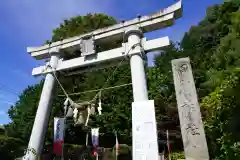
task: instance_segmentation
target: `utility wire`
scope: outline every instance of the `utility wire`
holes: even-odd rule
[[[112,75],[109,76],[105,82],[101,89],[99,89],[99,91],[90,102],[92,102],[96,100],[98,96],[101,92],[103,89],[114,75],[117,70],[120,66],[124,60],[124,59],[121,61],[120,62],[114,70],[112,74]]]
[[[6,103],[12,105],[16,104],[15,103],[15,102],[4,99],[0,98],[0,102]]]
[[[108,77],[108,78],[102,87],[102,89],[99,90],[99,91],[90,102],[91,102],[95,101],[103,89],[104,87],[105,89],[105,87],[110,79],[114,76],[115,73],[124,61],[125,60],[127,59],[124,59],[120,61],[120,62],[116,67],[113,72],[111,76]],[[128,50],[128,52],[124,55],[127,57],[130,51],[135,48],[138,44],[138,43],[134,45]]]
[[[17,95],[18,97],[18,93],[12,89],[8,87],[7,87],[4,85],[0,83],[0,90],[8,92],[14,95]]]
[[[12,92],[8,90],[4,89],[0,87],[0,92],[1,92],[15,96],[19,96],[20,95],[14,92]]]
[[[128,84],[124,84],[110,87],[97,89],[93,90],[83,91],[83,92],[69,93],[68,95],[70,96],[83,94],[88,93],[100,91],[112,89],[118,88],[126,86],[132,85],[132,83],[126,83]],[[61,97],[66,95],[59,95],[57,96],[61,96]]]
[[[122,87],[128,85],[132,84],[131,83],[127,84],[105,88],[107,84],[115,74],[115,73],[124,61],[126,59],[124,59],[120,61],[116,67],[113,72],[107,79],[103,85],[100,89],[87,91],[75,93],[68,94],[57,77],[55,68],[53,71],[53,74],[58,83],[62,90],[64,94],[65,97],[70,99],[69,95],[76,95],[85,93],[94,92],[98,91],[98,92],[90,102],[91,102],[95,101],[103,89],[104,90],[116,88]],[[130,51],[136,47],[136,46],[140,45],[141,48],[141,44],[139,43],[136,44],[134,44],[128,51],[125,55],[127,57]],[[49,44],[49,48],[48,53],[51,58],[50,49],[50,45],[52,44]],[[62,96],[64,95],[60,95],[58,96]]]

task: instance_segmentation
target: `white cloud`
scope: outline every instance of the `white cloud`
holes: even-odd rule
[[[4,8],[8,11],[8,15],[12,23],[17,26],[18,30],[17,32],[22,34],[23,38],[25,36],[30,39],[35,37],[43,43],[46,38],[50,38],[52,30],[58,26],[63,20],[80,14],[83,15],[90,12],[101,12],[105,13],[109,11],[111,3],[111,0],[101,0],[101,2],[94,0],[19,0],[21,1],[16,0],[6,1]]]
[[[2,124],[7,124],[10,120],[8,116],[8,115],[7,111],[0,110],[0,128]]]
[[[31,75],[31,70],[27,71],[25,71],[18,69],[14,69],[10,70],[10,73],[13,74],[16,78],[20,79],[23,84],[24,84],[24,81],[26,85],[33,84],[37,82],[42,78],[40,77],[35,77]],[[18,93],[18,91],[15,92]]]
[[[93,13],[105,13],[109,15],[119,15],[116,17],[123,18],[134,18],[138,13],[149,14],[161,8],[162,4],[161,6],[156,0],[144,1],[146,0],[132,0],[137,5],[131,5],[128,1],[106,0],[9,0],[11,1],[1,2],[4,9],[9,20],[6,20],[12,25],[10,26],[15,26],[15,32],[19,33],[21,39],[26,40],[29,46],[34,46],[43,44],[45,40],[50,39],[52,30],[58,26],[65,19],[78,15],[84,15],[90,12]],[[125,14],[127,10],[129,14]],[[169,1],[173,4],[172,0]]]
[[[8,114],[4,111],[0,110],[0,116],[6,115]]]
[[[0,105],[5,107],[7,103],[7,105],[8,107],[14,105],[15,104],[13,100],[12,101],[7,99],[0,99]]]

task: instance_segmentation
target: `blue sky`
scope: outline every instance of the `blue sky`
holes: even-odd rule
[[[11,104],[16,101],[19,93],[28,86],[38,82],[39,78],[38,79],[31,76],[31,69],[41,64],[41,62],[34,60],[26,51],[26,47],[31,46],[39,46],[49,39],[50,39],[52,30],[58,26],[63,20],[78,15],[84,15],[88,13],[104,13],[112,16],[119,20],[128,20],[136,17],[137,14],[145,15],[146,14],[152,13],[173,3],[176,0],[0,0],[0,19],[1,23],[0,28],[0,71],[2,74],[0,77],[0,124],[4,124],[9,122],[7,111]],[[175,25],[169,28],[147,34],[147,38],[157,38],[163,36],[169,36],[170,40],[180,41],[184,33],[187,32],[190,26],[195,25],[205,16],[206,7],[222,2],[222,0],[183,0],[183,16],[181,19],[177,20]],[[152,53],[148,58],[152,59],[153,55]],[[149,64],[151,65],[153,61],[149,60]]]

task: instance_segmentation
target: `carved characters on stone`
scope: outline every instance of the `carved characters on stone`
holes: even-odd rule
[[[185,159],[209,159],[207,145],[203,126],[201,118],[200,108],[198,103],[196,90],[193,77],[189,58],[183,58],[177,59],[172,61],[172,67],[173,71],[174,83],[175,88],[178,107],[179,119],[180,119],[181,131],[183,140],[185,155]]]

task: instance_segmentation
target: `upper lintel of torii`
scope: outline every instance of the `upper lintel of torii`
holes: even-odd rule
[[[174,4],[153,14],[148,15],[140,17],[114,25],[100,29],[94,31],[89,33],[77,36],[71,38],[63,39],[62,41],[58,41],[53,43],[49,46],[50,45],[46,45],[39,47],[29,47],[27,48],[27,52],[31,54],[31,56],[37,59],[44,59],[49,57],[49,52],[59,51],[66,50],[70,48],[74,48],[79,47],[82,38],[90,36],[93,36],[96,43],[107,42],[105,41],[112,40],[117,40],[122,38],[125,31],[129,29],[129,28],[133,26],[137,26],[141,29],[143,33],[149,32],[160,29],[165,27],[170,26],[174,23],[174,20],[182,16],[182,4],[181,0]]]

